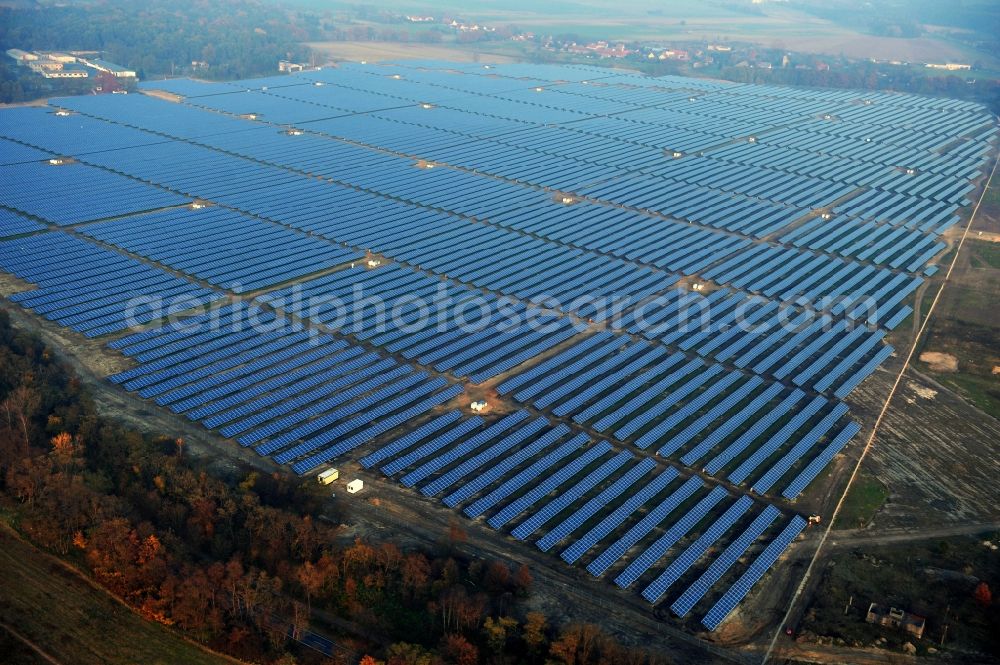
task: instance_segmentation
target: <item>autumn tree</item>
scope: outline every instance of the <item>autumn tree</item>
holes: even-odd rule
[[[988,608],[992,603],[992,593],[989,585],[985,582],[980,582],[975,588],[973,594],[973,598],[977,605],[983,608]]]
[[[424,594],[429,584],[431,573],[431,566],[426,556],[421,553],[409,553],[404,559],[401,566],[401,587],[405,595],[411,600]]]
[[[464,632],[476,628],[482,620],[486,607],[486,597],[480,593],[471,597],[464,587],[456,586],[450,588],[443,592],[437,604],[439,608],[444,632]]]
[[[322,570],[311,562],[308,561],[297,568],[296,577],[306,595],[306,603],[307,611],[311,614],[311,605],[312,597],[321,591],[326,581]]]
[[[484,576],[483,583],[486,588],[493,592],[500,592],[505,591],[510,582],[511,575],[509,567],[505,563],[498,561],[493,561],[488,566]]]
[[[550,655],[556,662],[566,665],[586,665],[602,662],[600,656],[602,649],[607,646],[608,639],[598,626],[591,624],[571,624],[562,631],[558,640],[552,643],[550,647]]]
[[[73,438],[68,432],[61,432],[55,436],[50,440],[54,453],[60,457],[71,457],[74,451]]]
[[[127,599],[136,599],[158,587],[166,575],[167,564],[161,542],[146,524],[134,529],[127,519],[117,518],[101,523],[91,532],[88,544],[87,559],[98,580],[115,593]]]
[[[26,385],[22,384],[14,389],[0,404],[7,418],[8,427],[19,430],[23,443],[23,453],[25,457],[30,456],[31,438],[31,432],[33,428],[33,419],[40,405],[40,397],[36,391]]]
[[[526,615],[524,625],[522,631],[522,637],[530,653],[536,655],[542,653],[548,641],[547,634],[548,627],[546,618],[541,612],[530,612]]]
[[[513,584],[517,593],[522,596],[527,596],[530,592],[533,580],[529,567],[525,564],[521,564],[518,568],[514,576]]]
[[[478,649],[463,636],[456,634],[448,634],[442,639],[439,650],[443,658],[449,663],[453,665],[476,665],[479,661]]]
[[[483,624],[483,634],[487,645],[493,653],[495,657],[500,658],[505,650],[509,638],[517,626],[517,621],[511,617],[498,617],[500,618],[487,617]]]
[[[419,645],[401,642],[391,645],[387,650],[387,654],[386,665],[435,665],[435,660],[432,654]]]

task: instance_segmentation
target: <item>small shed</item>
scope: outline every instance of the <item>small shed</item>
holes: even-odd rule
[[[339,478],[339,471],[335,468],[329,468],[317,475],[317,479],[319,483],[327,485],[333,482]]]
[[[363,489],[364,485],[363,481],[360,479],[354,479],[347,484],[346,489],[348,493],[353,494],[357,493]]]

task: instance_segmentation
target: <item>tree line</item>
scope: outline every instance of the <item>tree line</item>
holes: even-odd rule
[[[393,542],[347,541],[333,524],[314,518],[325,499],[315,486],[284,473],[240,472],[224,479],[199,467],[179,438],[144,434],[100,414],[85,385],[36,336],[11,326],[8,313],[0,308],[0,501],[21,533],[38,546],[79,564],[110,592],[123,599],[146,619],[164,624],[215,649],[251,662],[342,662],[396,665],[516,663],[660,665],[668,662],[661,657],[624,647],[594,625],[553,626],[545,616],[524,608],[533,586],[527,566],[462,556],[463,531],[455,524],[432,549],[404,551]],[[294,649],[288,638],[311,623],[328,626],[344,648],[332,660]]]

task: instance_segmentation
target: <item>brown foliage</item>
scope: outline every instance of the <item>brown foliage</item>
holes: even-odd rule
[[[610,662],[613,660],[612,651],[614,646],[612,640],[602,632],[598,626],[591,624],[571,624],[564,629],[558,639],[550,645],[550,655],[557,662],[566,665],[586,665]]]
[[[985,582],[980,582],[976,587],[973,594],[973,597],[976,604],[983,608],[988,608],[992,603],[992,593],[989,585]]]
[[[547,636],[546,634],[548,629],[546,617],[542,613],[536,612],[528,612],[526,617],[522,633],[522,637],[529,650],[533,654],[540,653],[544,648],[547,642]]]
[[[440,650],[442,657],[449,663],[456,665],[476,665],[479,660],[479,656],[478,649],[462,635],[456,634],[448,634],[441,640]]]
[[[95,579],[153,621],[172,626],[219,649],[253,662],[273,662],[285,652],[286,635],[306,627],[315,603],[365,639],[401,638],[422,644],[396,643],[385,652],[390,665],[433,665],[444,660],[455,665],[474,665],[482,655],[474,642],[485,642],[498,662],[521,659],[578,665],[593,663],[640,663],[644,655],[626,652],[592,625],[569,626],[547,653],[548,631],[544,615],[529,612],[522,628],[508,613],[514,594],[525,595],[533,584],[529,567],[462,557],[458,547],[467,536],[456,520],[447,531],[452,556],[432,557],[420,552],[402,552],[396,544],[359,541],[334,549],[334,528],[312,519],[301,507],[301,485],[287,475],[248,474],[242,483],[231,485],[191,466],[182,453],[184,442],[173,437],[149,438],[98,417],[81,395],[79,382],[56,367],[46,366],[43,380],[24,371],[0,404],[0,488],[7,505],[17,508],[20,528],[37,543],[61,553],[80,549]],[[35,354],[12,365],[37,367],[43,357],[30,342],[22,347]],[[0,310],[0,336],[10,331]],[[42,404],[60,406],[41,414]],[[380,662],[366,655],[364,665]]]

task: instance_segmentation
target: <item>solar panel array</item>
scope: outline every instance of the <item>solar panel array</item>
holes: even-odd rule
[[[822,469],[858,430],[857,424],[847,420],[847,405],[817,394],[808,400],[803,390],[686,356],[681,352],[670,353],[660,346],[604,331],[588,337],[526,371],[497,384],[497,393],[541,409],[624,443],[667,457],[737,484],[747,482],[754,491],[763,493],[794,468],[804,470],[816,460]],[[794,499],[817,474],[811,472],[789,486],[788,499]],[[819,443],[839,441],[835,449],[826,449]]]
[[[69,163],[55,166],[45,162],[30,162],[0,168],[0,200],[4,206],[60,225],[68,225],[185,203],[189,200],[175,193],[81,163]]]
[[[6,139],[0,139],[0,165],[4,166],[30,162],[37,162],[52,157],[49,153],[35,148]]]
[[[360,459],[365,468],[380,467],[383,473],[472,517],[484,517],[489,527],[510,532],[518,541],[533,538],[537,548],[545,552],[557,551],[563,562],[570,564],[585,562],[585,569],[596,578],[608,573],[623,590],[641,579],[648,580],[644,596],[657,603],[675,580],[696,580],[697,595],[692,591],[676,597],[687,606],[694,606],[724,578],[732,568],[739,568],[741,589],[750,577],[767,569],[794,538],[789,528],[771,528],[774,523],[783,527],[804,521],[794,514],[789,521],[775,506],[760,504],[746,495],[735,499],[721,486],[710,486],[696,476],[682,477],[674,466],[661,466],[651,458],[617,451],[607,441],[572,432],[567,426],[520,411],[488,421],[478,416],[463,417],[460,411],[449,411],[382,445]],[[752,568],[737,566],[737,560],[750,549],[761,552]],[[725,556],[714,560],[709,551],[727,542]],[[731,504],[724,512],[719,505]]]
[[[200,209],[178,208],[88,225],[80,230],[87,235],[141,255],[202,280],[238,293],[243,293],[274,285],[362,258],[362,254],[337,247],[297,232],[226,209],[213,207]]]
[[[109,377],[112,382],[219,432],[302,473],[310,470],[428,412],[462,393],[461,387],[323,333],[311,332],[274,314],[246,304],[226,306],[175,325],[139,333],[116,340],[113,347],[137,362],[135,367]]]
[[[23,215],[10,210],[0,208],[0,238],[9,237],[45,230],[46,226]]]
[[[584,331],[585,327],[570,320],[508,298],[487,294],[393,264],[373,269],[358,265],[259,296],[258,301],[334,330],[347,333],[437,371],[468,377],[473,383],[480,383],[504,372]]]
[[[60,232],[53,232],[0,242],[0,269],[38,287],[9,296],[10,300],[50,320],[92,337],[120,331],[207,304],[224,296],[219,292],[204,288],[134,259]]]
[[[860,430],[842,399],[894,353],[884,336],[910,316],[909,297],[935,270],[943,233],[957,222],[997,143],[994,118],[974,103],[887,93],[809,90],[635,74],[585,66],[413,63],[353,65],[223,84],[180,80],[140,84],[181,95],[177,102],[140,94],[53,99],[53,107],[0,110],[0,238],[0,268],[38,286],[11,299],[92,337],[210,304],[214,309],[109,341],[134,364],[111,381],[304,474],[346,457],[511,536],[684,615],[702,607],[702,626],[714,631],[805,527],[802,518],[778,508],[799,496]],[[474,416],[461,412],[465,384],[476,385],[501,408]],[[254,302],[215,303],[247,292]]]

